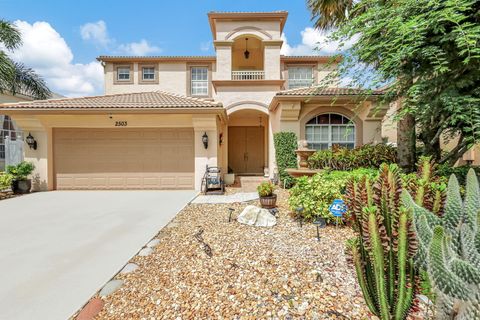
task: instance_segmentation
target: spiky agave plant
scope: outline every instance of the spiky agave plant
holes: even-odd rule
[[[385,164],[380,167],[379,177],[373,183],[366,178],[362,179],[360,182],[350,181],[347,186],[347,204],[353,220],[354,228],[358,234],[356,238],[348,240],[347,244],[365,300],[370,310],[382,320],[405,319],[412,308],[415,294],[418,288],[417,276],[413,258],[416,252],[417,244],[413,229],[412,212],[401,206],[400,199],[402,191],[402,182],[398,166]]]
[[[443,217],[439,217],[428,210],[417,205],[410,195],[406,192],[401,196],[406,207],[413,209],[414,214],[415,228],[418,236],[420,249],[416,258],[420,264],[426,269],[432,282],[436,297],[436,319],[480,319],[480,190],[478,180],[473,169],[469,170],[467,177],[465,200],[461,197],[459,184],[455,176],[451,176],[448,185],[446,206]]]

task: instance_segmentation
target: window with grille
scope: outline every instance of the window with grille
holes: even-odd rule
[[[308,121],[305,127],[305,137],[308,143],[309,148],[317,150],[321,150],[330,148],[335,145],[352,149],[355,147],[355,126],[351,120],[344,116],[332,113],[322,114],[315,117]]]
[[[17,130],[16,130],[14,122],[9,116],[0,116],[0,125],[1,123],[0,132],[0,159],[5,159],[5,140],[7,136],[13,141],[17,140],[18,139],[16,138],[21,139],[21,132]]]
[[[142,70],[142,79],[145,80],[155,80],[155,68],[153,67],[143,67]]]
[[[117,80],[130,80],[130,68],[128,67],[121,67],[117,68]]]
[[[309,87],[313,85],[313,68],[311,67],[289,67],[288,70],[288,85],[289,89],[292,89],[304,87]]]
[[[206,67],[192,67],[191,70],[191,95],[194,96],[207,96],[208,94],[208,68]]]

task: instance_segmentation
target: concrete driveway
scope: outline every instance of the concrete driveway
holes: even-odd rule
[[[36,319],[65,320],[75,312],[101,287],[196,195],[196,191],[58,191],[32,194],[7,200],[0,201],[0,319]]]

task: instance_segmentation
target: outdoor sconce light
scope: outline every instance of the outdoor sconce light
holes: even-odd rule
[[[219,145],[221,146],[223,143],[223,133],[220,133],[219,136]]]
[[[202,137],[202,141],[205,149],[209,148],[208,147],[208,136],[206,132],[205,132]]]
[[[26,142],[30,148],[31,149],[36,150],[37,148],[37,142],[31,134],[30,132],[29,134],[25,139]]]
[[[319,217],[312,223],[316,226],[317,232],[317,240],[320,241],[320,236],[319,229],[321,228],[325,228],[326,226],[326,222],[324,218],[320,217]]]

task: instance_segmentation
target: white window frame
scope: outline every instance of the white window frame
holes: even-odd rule
[[[131,72],[130,67],[126,66],[121,66],[123,67],[117,67],[117,81],[130,81],[131,79]],[[119,77],[122,75],[128,75],[128,78],[123,78]],[[120,71],[126,71],[124,70],[128,70],[128,73],[122,72]]]
[[[314,83],[314,71],[312,66],[289,66],[288,69],[288,85],[289,89],[292,89],[306,87],[311,87]],[[308,72],[305,72],[305,77],[300,77],[301,73],[296,72],[300,70],[309,70],[310,74],[310,79]],[[296,78],[293,77],[298,77]]]
[[[316,148],[315,145],[327,145],[327,149],[331,149],[333,145],[345,146],[349,147],[350,144],[354,149],[356,146],[356,127],[352,120],[347,117],[343,115],[336,113],[325,113],[317,115],[309,120],[305,126],[305,138],[307,141],[309,148],[317,150],[326,150],[321,148]],[[307,137],[307,132],[309,127],[311,128],[320,127],[322,128],[327,127],[328,129],[328,140],[309,140]],[[332,132],[334,127],[347,128],[348,133],[350,129],[353,132],[351,140],[333,140],[333,136]],[[329,115],[329,120],[328,124],[307,124],[312,120],[318,117],[325,115]],[[348,121],[347,123],[343,123],[344,121],[342,120],[342,124],[331,124],[331,115],[337,115]]]
[[[146,67],[142,67],[142,80],[145,81],[153,81],[157,80],[155,78],[155,67],[152,67],[148,66]],[[153,75],[153,77],[151,78],[145,78],[145,76],[146,74],[149,75]],[[152,70],[152,72],[147,73],[145,73],[145,69]]]
[[[193,96],[208,96],[209,94],[209,71],[207,66],[192,66],[190,69],[190,94]],[[194,79],[194,72],[195,74],[197,73],[193,70],[197,70],[201,69],[206,70],[205,75],[206,73],[206,79]],[[200,92],[195,90],[199,89],[198,84],[202,84],[201,89],[206,91],[204,91]]]

